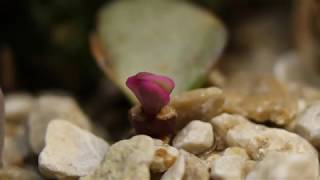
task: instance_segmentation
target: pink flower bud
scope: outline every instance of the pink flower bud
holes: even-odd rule
[[[146,113],[150,115],[154,115],[158,113],[161,109],[163,107],[169,103],[170,101],[170,94],[175,86],[174,81],[169,78],[165,76],[152,74],[152,73],[145,72],[141,72],[137,74],[128,78],[126,82],[127,87],[133,92],[141,104],[144,111]]]

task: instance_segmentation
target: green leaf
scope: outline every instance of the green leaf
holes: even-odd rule
[[[173,93],[174,94],[182,92],[194,87],[195,84],[200,85],[207,72],[216,61],[221,53],[226,42],[226,38],[227,34],[224,27],[218,19],[208,12],[184,1],[160,0],[119,0],[102,8],[98,17],[97,32],[96,36],[102,53],[94,53],[99,64],[116,83],[132,98],[132,95],[125,86],[125,82],[128,77],[139,72],[148,72],[165,75],[170,77],[176,82],[176,88]]]

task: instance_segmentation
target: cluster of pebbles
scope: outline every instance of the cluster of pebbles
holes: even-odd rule
[[[169,143],[143,135],[137,135],[111,144],[101,137],[90,120],[83,112],[75,100],[71,97],[47,94],[34,97],[27,94],[14,94],[6,96],[5,101],[6,113],[4,159],[4,167],[0,171],[0,179],[49,179],[112,180],[207,180],[211,179],[226,180],[267,180],[271,179],[292,180],[319,180],[319,161],[317,149],[320,149],[320,100],[320,91],[303,86],[295,85],[285,85],[272,77],[258,76],[249,81],[241,81],[235,80],[220,88],[212,87],[192,90],[173,97],[171,103],[178,113],[177,126],[177,132]],[[38,161],[36,167],[29,162],[35,154]]]

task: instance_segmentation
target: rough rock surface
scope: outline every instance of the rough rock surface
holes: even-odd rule
[[[204,161],[200,159],[196,156],[183,150],[181,150],[180,153],[184,156],[186,164],[184,178],[183,176],[183,180],[196,180],[194,179],[201,180],[208,180],[209,178],[209,169],[207,165]]]
[[[155,151],[154,143],[153,139],[147,136],[143,135],[139,135],[127,140],[123,140],[116,143],[109,148],[101,165],[94,172],[87,176],[79,178],[82,180],[102,180],[106,179],[111,180],[150,180],[149,166],[153,159]]]
[[[203,152],[213,146],[214,140],[214,135],[212,127],[210,123],[204,122],[197,120],[193,120],[195,121],[192,121],[185,127],[181,130],[180,131],[173,140],[173,146],[177,148],[181,148],[189,152],[194,154],[198,154]]]
[[[303,71],[301,67],[302,65],[303,67],[302,61],[300,61],[296,53],[294,52],[287,52],[285,53],[279,57],[278,61],[274,64],[273,71],[274,74],[276,78],[280,81],[288,83],[289,82],[305,82],[306,80],[305,74],[304,73],[300,73]]]
[[[259,76],[251,80],[247,80],[239,79],[235,78],[229,85],[224,88],[226,99],[224,110],[226,112],[234,114],[240,114],[253,120],[260,123],[263,122],[271,121],[271,122],[281,126],[289,124],[292,121],[298,110],[297,103],[297,98],[289,92],[288,88],[282,84],[274,78],[270,77]],[[238,83],[241,82],[241,85]]]
[[[247,166],[249,158],[248,155],[244,149],[236,147],[232,147],[226,149],[221,156],[217,157],[216,159],[211,162],[211,178],[215,179],[228,180],[232,180],[236,179],[239,180],[244,179],[245,176],[247,172]]]
[[[6,121],[11,123],[13,122],[18,123],[22,121],[26,121],[28,117],[34,106],[35,100],[31,95],[24,93],[20,93],[16,94],[11,94],[6,96],[5,99],[5,107]]]
[[[319,102],[314,104],[309,107],[298,116],[295,121],[295,126],[294,128],[295,132],[305,138],[315,146],[320,149],[320,104]]]
[[[245,166],[246,164],[244,163],[246,163],[244,159],[238,156],[222,156],[213,161],[211,168],[211,178],[216,179],[227,180],[231,180],[235,179],[239,180],[244,179]]]
[[[176,160],[179,155],[179,151],[175,148],[167,144],[163,143],[163,141],[156,139],[154,140],[155,150],[155,154],[150,166],[151,171],[154,172],[164,172],[174,164]]]
[[[74,125],[66,121],[62,120],[54,120],[49,123],[47,130],[45,141],[45,147],[42,151],[39,156],[39,167],[40,171],[48,177],[63,178],[78,177],[87,175],[95,170],[100,164],[103,159],[106,152],[108,148],[108,144],[103,140],[86,131],[81,129]]]
[[[161,180],[182,180],[184,176],[185,172],[185,165],[186,167],[185,156],[181,154],[180,154],[174,164],[165,172],[161,178]]]
[[[0,169],[0,179],[3,180],[40,180],[42,179],[38,174],[31,170],[24,169],[17,167],[6,167],[2,169]]]
[[[221,157],[221,152],[216,151],[212,150],[213,151],[209,151],[201,154],[199,156],[200,159],[204,160],[204,162],[208,165],[206,166],[211,167],[212,162],[220,157]]]
[[[182,93],[174,97],[171,102],[172,106],[176,109],[177,113],[179,114],[177,118],[177,128],[179,129],[187,124],[191,121],[196,119],[200,119],[205,121],[209,121],[214,116],[221,113],[225,98],[223,93],[221,89],[213,87],[209,88],[206,88],[193,90]]]
[[[275,128],[271,128],[261,125],[254,124],[243,117],[239,115],[222,114],[222,115],[216,117],[211,120],[216,134],[224,144],[226,146],[235,146],[243,148],[248,152],[249,157],[261,164],[261,168],[255,170],[255,162],[251,161],[247,161],[244,172],[256,171],[252,176],[251,172],[248,176],[249,179],[277,179],[274,177],[279,177],[278,179],[285,179],[292,176],[287,173],[300,167],[299,163],[304,164],[301,166],[306,166],[311,169],[308,170],[305,175],[311,178],[317,177],[319,175],[318,168],[319,170],[318,155],[313,146],[300,136],[282,129]],[[273,160],[267,160],[271,157],[266,157],[272,153],[276,153],[281,154],[278,156],[283,156],[283,163],[276,164],[275,162],[277,158],[273,158]],[[212,176],[215,177],[215,170],[213,166]],[[303,171],[299,171],[302,175],[296,177],[302,178],[303,176]],[[227,159],[221,162],[226,163]],[[213,165],[218,161],[213,161]],[[243,178],[243,172],[240,176]],[[276,168],[272,169],[274,165]],[[293,156],[298,158],[292,158]]]
[[[245,149],[238,147],[230,147],[226,149],[225,150],[223,153],[224,156],[238,156],[245,160],[249,160],[249,156],[246,151]]]
[[[245,180],[269,179],[276,180],[317,180],[319,177],[319,172],[318,165],[313,162],[313,156],[308,156],[301,154],[286,154],[277,152],[277,153],[273,152],[266,155],[264,159],[257,164],[247,176]]]
[[[282,129],[274,128],[269,128],[265,126],[255,124],[249,121],[242,116],[236,115],[223,114],[212,119],[211,122],[213,125],[215,132],[227,146],[235,146],[244,148],[248,153],[250,157],[254,160],[258,160],[263,158],[266,153],[272,152],[295,153],[299,153],[307,155],[313,156],[315,160],[319,158],[313,146],[309,144],[306,140],[299,136],[295,134]]]
[[[46,130],[48,125],[50,121],[54,119],[59,118],[66,120],[84,129],[90,130],[91,126],[89,121],[85,114],[83,113],[78,105],[75,100],[70,97],[66,96],[48,95],[43,95],[38,98],[34,108],[31,114],[28,122],[29,130],[29,142],[33,151],[38,154],[43,149]]]
[[[168,169],[161,178],[161,180],[195,180],[193,179],[202,180],[208,180],[209,178],[209,169],[206,163],[201,159],[200,159],[196,156],[183,150],[180,150],[180,154],[178,158],[171,168]]]
[[[312,87],[304,86],[300,86],[299,88],[298,86],[299,92],[300,90],[299,95],[303,98],[306,102],[307,107],[309,105],[313,105],[311,104],[318,103],[320,100],[320,90],[316,88]]]
[[[27,129],[26,125],[29,114],[33,110],[35,100],[32,96],[26,93],[17,93],[13,94],[5,95],[5,118],[6,122],[4,127],[5,131],[3,155],[3,159],[5,166],[22,165],[24,160],[29,154],[30,150],[28,142]]]
[[[25,158],[29,155],[30,151],[31,151],[29,147],[27,134],[26,123],[22,123],[18,124],[7,123],[5,126],[5,137],[3,153],[3,159],[4,163],[6,166],[17,165],[22,165]]]
[[[213,70],[209,72],[207,81],[208,81],[207,83],[211,86],[213,86],[222,87],[226,85],[227,80],[224,74],[218,69],[213,69]]]

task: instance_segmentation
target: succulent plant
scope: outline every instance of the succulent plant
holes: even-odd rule
[[[226,42],[226,32],[224,27],[217,18],[205,10],[199,8],[185,1],[159,0],[119,0],[107,5],[101,9],[98,15],[97,30],[93,35],[91,39],[91,45],[92,51],[99,65],[104,71],[132,100],[137,101],[126,87],[125,82],[127,77],[137,72],[152,72],[168,76],[174,80],[176,87],[173,95],[201,85],[207,72],[216,61],[221,53]]]
[[[158,75],[146,72],[141,72],[128,78],[126,82],[127,87],[132,91],[139,101],[140,105],[134,106],[129,112],[129,116],[132,123],[137,133],[146,134],[150,135],[154,137],[164,137],[169,135],[173,133],[175,124],[175,119],[177,115],[174,109],[168,105],[170,101],[170,94],[175,86],[174,81],[166,76]]]
[[[126,84],[128,87],[135,95],[141,104],[142,107],[145,113],[150,115],[154,115],[158,113],[163,107],[169,103],[170,99],[170,94],[175,86],[174,81],[167,77],[146,72],[141,72],[137,74],[128,78],[126,82]]]

